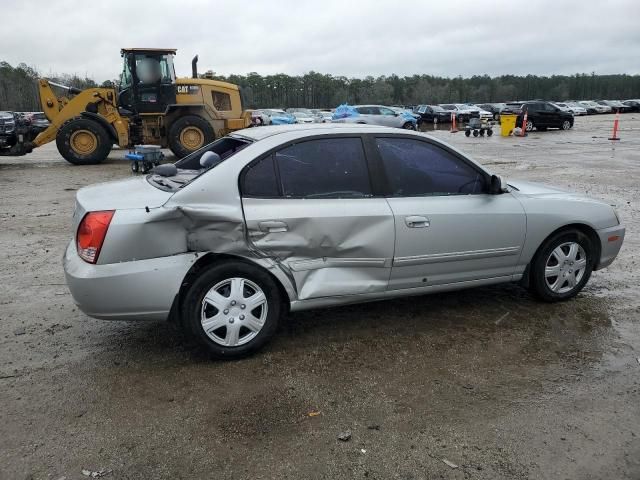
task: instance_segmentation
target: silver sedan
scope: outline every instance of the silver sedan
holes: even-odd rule
[[[74,215],[75,235],[64,255],[65,276],[75,301],[86,314],[101,319],[173,319],[197,337],[215,356],[230,358],[246,355],[264,345],[276,331],[278,323],[285,312],[510,282],[521,283],[543,301],[567,300],[579,293],[594,271],[608,266],[617,255],[626,233],[613,208],[605,203],[543,185],[517,181],[506,182],[449,145],[421,133],[382,127],[332,124],[267,127],[234,132],[173,164],[163,165],[150,175],[86,187],[79,191]]]
[[[396,111],[391,108],[379,105],[357,105],[352,107],[354,111],[358,113],[357,115],[340,118],[334,118],[332,122],[337,123],[366,124],[401,128],[411,130],[416,130],[417,120],[409,113],[401,113]]]

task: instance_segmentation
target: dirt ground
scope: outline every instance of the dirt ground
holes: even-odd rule
[[[232,362],[215,362],[168,324],[99,321],[87,317],[76,308],[65,285],[60,257],[72,234],[70,226],[75,190],[87,184],[132,175],[117,151],[101,166],[72,167],[49,144],[26,158],[0,158],[0,479],[83,479],[88,472],[102,472],[107,479],[343,479],[640,479],[640,237],[640,114],[624,114],[621,123],[621,142],[609,142],[613,116],[578,117],[573,130],[534,133],[525,138],[470,138],[440,130],[432,133],[459,147],[504,177],[546,182],[614,203],[628,232],[621,254],[610,268],[596,272],[582,294],[567,303],[550,305],[536,302],[526,291],[511,285],[292,314],[271,345],[253,358]],[[350,430],[350,441],[339,441],[338,434]]]

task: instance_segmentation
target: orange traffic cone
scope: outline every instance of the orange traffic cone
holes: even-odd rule
[[[612,137],[611,137],[607,140],[617,141],[621,139],[617,135],[619,123],[619,115],[620,113],[618,109],[615,116],[614,123]]]
[[[452,126],[450,130],[450,133],[457,133],[458,131],[457,127],[456,126],[456,117],[455,112],[452,112],[451,115],[451,122]]]

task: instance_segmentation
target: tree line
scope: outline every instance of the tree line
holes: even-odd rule
[[[292,107],[331,108],[343,103],[403,105],[451,103],[479,103],[537,99],[561,100],[570,99],[624,99],[640,97],[640,75],[615,74],[609,75],[584,74],[544,76],[532,75],[521,76],[507,75],[492,77],[485,75],[480,76],[448,78],[423,74],[401,77],[397,75],[357,78],[312,72],[295,76],[285,74],[263,75],[253,72],[246,75],[236,75],[220,76],[208,71],[200,76],[231,82],[241,86],[245,108]],[[15,67],[0,61],[0,110],[30,111],[39,110],[36,81],[40,76],[36,68],[28,66],[22,63]],[[84,78],[74,74],[57,74],[48,76],[51,80],[81,89],[100,85],[113,86],[115,81],[109,80],[98,83],[93,79]]]

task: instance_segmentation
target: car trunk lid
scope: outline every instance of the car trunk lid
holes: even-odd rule
[[[165,204],[174,193],[161,190],[150,185],[144,176],[129,179],[97,184],[81,188],[76,195],[76,204],[73,218],[75,229],[87,212],[94,211],[136,209],[147,208],[151,209],[160,207]]]

